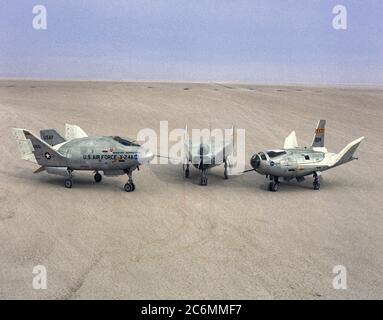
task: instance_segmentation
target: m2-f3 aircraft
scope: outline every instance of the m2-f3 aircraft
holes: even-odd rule
[[[102,181],[101,171],[107,176],[128,175],[128,181],[123,188],[127,192],[131,192],[135,190],[135,186],[132,178],[132,174],[135,169],[139,170],[140,165],[149,163],[154,157],[153,153],[141,146],[136,141],[116,136],[100,136],[88,137],[86,133],[78,126],[66,124],[65,131],[65,138],[52,129],[40,130],[41,139],[37,137],[27,130],[17,128],[11,129],[16,140],[23,159],[39,164],[41,167],[34,172],[37,173],[45,170],[47,173],[60,175],[66,177],[65,182],[65,188],[71,188],[73,184],[73,177],[72,172],[76,170],[87,170],[95,172],[94,179],[97,183]]]
[[[313,184],[314,190],[319,190],[320,186],[318,175],[323,171],[333,168],[351,161],[358,158],[352,157],[364,137],[360,137],[349,144],[342,150],[338,153],[331,153],[324,147],[325,127],[326,120],[319,120],[314,136],[311,147],[306,147],[302,148],[298,146],[295,130],[286,137],[283,149],[276,149],[258,153],[252,156],[250,163],[253,169],[246,171],[255,171],[270,178],[269,191],[275,192],[278,190],[280,177],[287,181],[295,179],[299,182],[303,181],[305,176],[312,175],[314,179]]]
[[[208,178],[207,171],[213,167],[224,164],[224,178],[228,180],[228,168],[233,167],[233,156],[232,158],[234,142],[234,126],[231,128],[230,141],[226,141],[210,135],[207,139],[202,139],[199,141],[193,141],[189,139],[187,126],[185,127],[184,144],[184,150],[183,169],[185,178],[189,178],[190,174],[190,164],[191,164],[200,171],[200,185],[207,186]]]

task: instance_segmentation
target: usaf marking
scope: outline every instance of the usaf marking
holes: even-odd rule
[[[138,155],[136,153],[134,154],[127,154],[121,155],[115,154],[111,155],[103,154],[89,155],[91,154],[83,155],[83,159],[86,160],[123,160],[132,159],[136,160],[138,159]]]

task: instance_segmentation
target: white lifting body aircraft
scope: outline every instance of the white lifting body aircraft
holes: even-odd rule
[[[65,188],[71,188],[73,184],[73,176],[72,172],[76,170],[87,170],[95,172],[94,178],[96,182],[101,182],[102,178],[100,170],[107,176],[128,175],[128,180],[123,189],[128,192],[134,191],[135,187],[132,177],[132,173],[135,169],[139,170],[139,166],[151,162],[154,157],[153,153],[143,147],[133,140],[119,137],[120,136],[100,136],[90,137],[79,127],[74,125],[66,124],[65,129],[65,138],[52,129],[40,130],[41,139],[32,134],[31,132],[25,129],[16,128],[12,129],[13,134],[16,140],[23,159],[39,164],[41,167],[34,172],[37,173],[45,170],[47,173],[60,175],[66,177],[65,182]]]
[[[299,182],[304,181],[304,176],[313,175],[314,180],[313,183],[314,190],[318,190],[320,187],[318,176],[319,173],[349,162],[356,159],[353,155],[364,137],[361,137],[351,142],[342,150],[338,153],[331,153],[324,147],[325,127],[326,120],[319,120],[314,136],[311,147],[299,147],[297,141],[295,131],[292,131],[285,140],[283,149],[277,149],[260,152],[252,156],[250,163],[253,169],[244,172],[255,171],[270,178],[269,190],[274,192],[278,190],[279,182],[280,177],[288,181],[295,178]]]
[[[233,155],[234,143],[234,126],[231,128],[229,141],[226,141],[223,136],[221,139],[211,135],[206,139],[201,139],[198,141],[194,141],[189,138],[187,126],[186,125],[184,133],[184,150],[183,169],[185,178],[189,178],[190,172],[189,166],[191,164],[200,171],[200,185],[207,186],[208,178],[207,171],[213,167],[224,164],[224,178],[228,180],[229,173],[229,169],[233,167],[234,163],[232,153]]]

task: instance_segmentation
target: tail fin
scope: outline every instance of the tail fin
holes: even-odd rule
[[[184,138],[183,136],[184,141],[190,140],[189,139],[188,132],[188,128],[186,123],[184,131]]]
[[[56,130],[52,129],[43,129],[45,130],[40,130],[40,135],[41,139],[49,144],[49,145],[54,146],[61,143],[66,141]]]
[[[223,154],[224,160],[233,155],[234,151],[236,148],[236,128],[234,124],[233,124],[229,132],[226,132],[229,130],[225,129],[224,132],[224,150]]]
[[[68,124],[66,124],[65,127],[65,139],[67,140],[71,140],[73,139],[86,137],[88,136],[79,126]]]
[[[38,163],[39,165],[53,167],[60,166],[64,167],[67,166],[67,159],[45,142],[40,139],[29,132],[28,130],[16,128],[12,128],[13,134],[18,144],[20,150],[22,154],[23,159]]]
[[[232,148],[234,151],[236,139],[235,132],[236,129],[234,124],[233,123],[231,130],[232,144]]]
[[[317,147],[324,147],[325,129],[326,120],[319,120],[316,128],[312,143],[312,148]]]
[[[187,123],[185,126],[183,140],[183,148],[181,152],[182,160],[184,165],[186,165],[189,161],[189,145],[190,141],[189,140],[188,130]]]
[[[348,144],[343,150],[336,155],[335,160],[333,166],[337,166],[346,163],[355,159],[357,158],[353,157],[353,156],[359,145],[364,138],[365,137],[361,137],[357,139]]]
[[[284,145],[284,149],[293,149],[298,147],[298,144],[296,135],[295,131],[293,131],[285,138]]]

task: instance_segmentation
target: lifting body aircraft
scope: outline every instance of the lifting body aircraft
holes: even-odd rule
[[[207,139],[198,141],[193,141],[189,139],[187,126],[185,126],[184,137],[184,150],[183,169],[185,178],[189,178],[190,174],[190,164],[200,171],[200,185],[207,186],[208,178],[207,171],[213,167],[224,164],[224,178],[228,180],[229,170],[233,164],[233,156],[232,158],[234,142],[234,125],[231,130],[231,137],[230,141],[226,141],[223,139],[218,139],[214,136],[210,135]]]
[[[283,149],[276,149],[258,153],[252,156],[250,163],[253,169],[244,172],[255,171],[270,178],[269,191],[275,192],[278,190],[280,177],[287,181],[295,179],[299,182],[303,181],[305,176],[312,175],[314,179],[313,184],[314,190],[319,190],[320,186],[318,175],[322,172],[349,162],[358,158],[352,157],[364,137],[360,137],[349,144],[339,153],[331,153],[324,147],[325,127],[326,120],[319,120],[314,136],[311,147],[299,147],[297,141],[295,131],[293,131],[286,137]]]
[[[39,164],[41,167],[34,172],[37,173],[45,170],[47,173],[60,175],[66,177],[65,182],[65,188],[71,188],[73,184],[73,176],[72,172],[76,170],[86,170],[95,172],[94,178],[97,183],[102,181],[101,171],[107,176],[128,175],[128,181],[123,188],[127,192],[131,192],[135,190],[135,186],[132,178],[132,174],[135,169],[139,170],[139,166],[151,162],[155,155],[152,152],[144,148],[132,139],[126,139],[116,136],[100,136],[90,137],[79,127],[74,125],[66,124],[65,129],[65,138],[52,129],[40,130],[40,139],[25,129],[15,128],[11,129],[16,140],[23,159]]]

